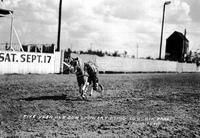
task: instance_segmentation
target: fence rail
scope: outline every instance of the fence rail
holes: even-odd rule
[[[111,57],[107,56],[103,57],[99,57],[94,55],[80,54],[76,54],[72,53],[71,56],[73,57],[77,57],[81,58],[83,62],[91,61],[95,63],[99,68],[99,71],[104,72],[148,72],[199,72],[199,70],[195,63],[181,63],[170,61],[157,60],[137,59],[128,58],[116,57]]]

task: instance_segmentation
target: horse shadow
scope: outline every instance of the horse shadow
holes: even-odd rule
[[[52,100],[57,101],[61,100],[70,101],[83,101],[83,99],[79,97],[73,97],[65,95],[53,95],[51,96],[45,96],[33,97],[21,98],[17,100],[20,100],[29,101],[44,100]]]

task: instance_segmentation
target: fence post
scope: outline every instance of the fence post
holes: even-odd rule
[[[62,49],[61,52],[61,56],[60,69],[60,73],[63,74],[63,65],[64,57],[64,53]]]

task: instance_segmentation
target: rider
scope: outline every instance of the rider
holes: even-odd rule
[[[89,84],[91,84],[92,81],[93,84],[93,89],[96,90],[97,90],[98,86],[98,80],[97,73],[98,75],[98,70],[95,64],[94,63],[89,61],[89,62],[84,63],[84,73],[85,71],[88,75],[89,76],[88,79]]]

